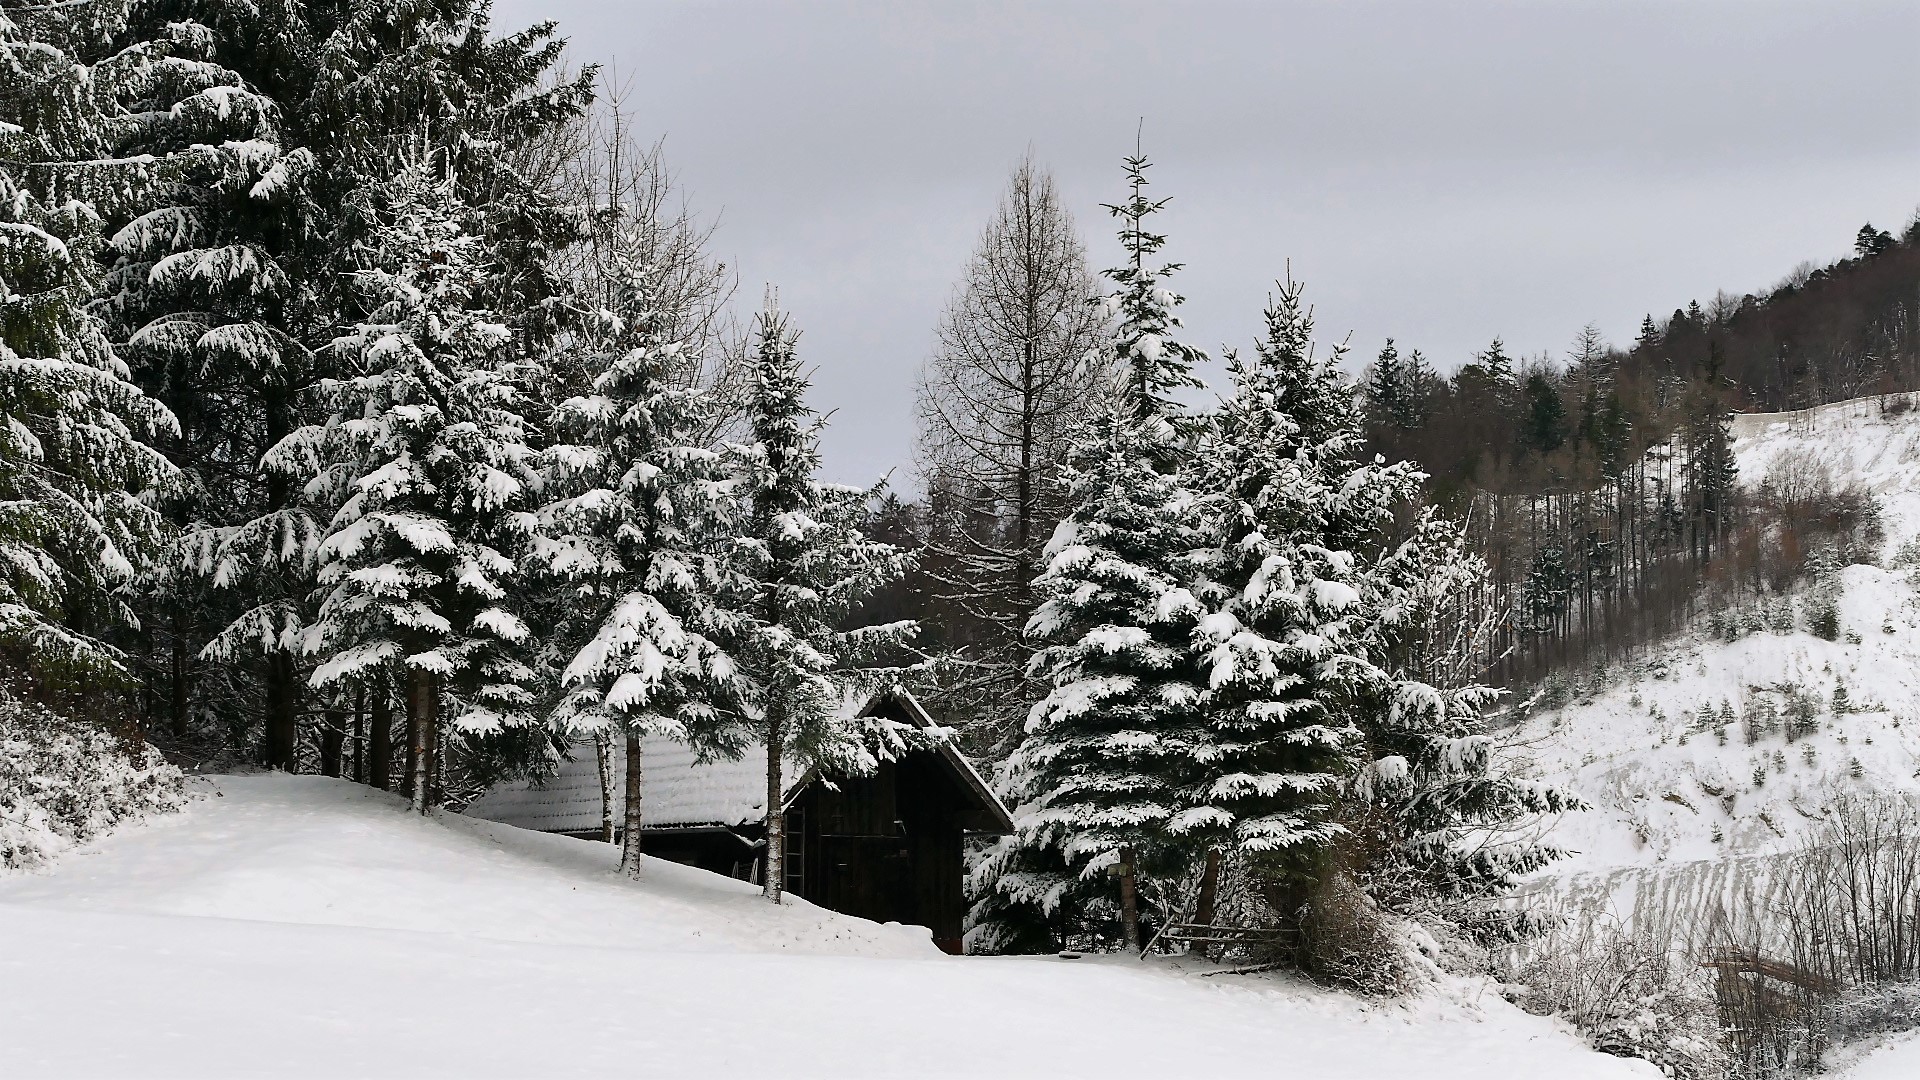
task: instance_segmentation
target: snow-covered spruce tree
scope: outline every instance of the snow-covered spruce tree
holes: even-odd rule
[[[906,572],[906,556],[893,546],[870,539],[862,532],[870,491],[820,482],[818,440],[824,422],[804,401],[809,385],[795,350],[796,337],[781,314],[770,309],[759,317],[749,413],[754,443],[743,449],[746,526],[736,554],[746,575],[751,614],[736,655],[750,681],[767,756],[765,896],[777,904],[785,889],[783,796],[787,768],[816,769],[831,777],[871,774],[883,757],[898,754],[928,735],[884,719],[848,716],[846,687],[881,674],[861,667],[903,644],[916,628],[909,622],[849,627],[845,625],[863,597]]]
[[[1179,813],[1168,823],[1170,833],[1192,837],[1208,853],[1197,917],[1207,923],[1223,854],[1260,878],[1283,917],[1294,917],[1329,871],[1332,846],[1346,832],[1338,819],[1339,796],[1362,760],[1358,708],[1384,675],[1369,659],[1361,564],[1396,507],[1417,495],[1418,479],[1408,466],[1361,462],[1363,440],[1350,391],[1338,370],[1343,348],[1314,357],[1311,315],[1301,301],[1302,286],[1288,280],[1265,312],[1266,334],[1251,361],[1233,355],[1228,365],[1234,391],[1213,417],[1194,469],[1213,533],[1204,574],[1195,591],[1204,610],[1193,637],[1206,669],[1207,685],[1193,751],[1184,764]]]
[[[1386,674],[1361,715],[1368,762],[1352,782],[1346,814],[1358,837],[1355,868],[1370,896],[1392,911],[1440,919],[1482,940],[1510,939],[1538,928],[1530,913],[1498,906],[1521,877],[1560,856],[1560,851],[1540,838],[1540,820],[1581,806],[1571,793],[1518,776],[1484,714],[1499,692],[1481,684],[1486,642],[1498,618],[1483,593],[1491,571],[1470,549],[1460,526],[1428,508],[1421,511],[1406,536],[1367,571],[1362,600],[1373,610],[1368,631],[1370,651]]]
[[[455,155],[460,196],[480,215],[497,264],[485,283],[488,301],[517,335],[532,341],[550,332],[546,253],[573,228],[521,166],[525,153],[581,112],[592,76],[547,81],[559,48],[548,25],[492,39],[487,0],[386,4],[326,0],[140,0],[130,4],[133,36],[154,39],[154,47],[119,59],[128,117],[119,151],[167,155],[166,185],[114,238],[121,257],[109,282],[113,323],[139,383],[181,417],[182,436],[163,445],[185,476],[185,496],[169,509],[185,529],[177,570],[142,608],[157,654],[145,673],[151,701],[171,702],[173,727],[231,726],[237,742],[265,721],[257,752],[274,766],[296,768],[305,756],[298,719],[306,710],[298,640],[308,620],[317,526],[297,483],[259,462],[285,434],[316,419],[310,387],[333,372],[332,336],[366,314],[346,282],[368,263],[384,185],[422,129]],[[390,705],[382,681],[366,685],[375,717]]]
[[[725,545],[736,525],[735,481],[722,454],[700,444],[707,421],[702,391],[684,385],[685,345],[674,337],[664,299],[642,252],[631,248],[604,254],[624,265],[625,287],[614,288],[573,333],[575,361],[597,372],[590,393],[567,400],[556,409],[552,425],[559,443],[546,451],[551,500],[543,509],[538,561],[564,585],[562,698],[554,719],[564,732],[625,739],[622,870],[637,877],[641,866],[643,736],[664,735],[689,745],[703,756],[736,756],[751,737],[741,712],[741,674],[727,647],[744,631],[748,615],[737,606],[749,597]]]
[[[1173,397],[1179,390],[1200,385],[1191,369],[1203,354],[1175,339],[1179,298],[1165,284],[1178,265],[1149,265],[1166,241],[1146,226],[1163,204],[1145,197],[1147,160],[1136,156],[1125,161],[1131,198],[1110,210],[1120,221],[1125,263],[1106,273],[1116,287],[1106,303],[1114,321],[1098,361],[1111,367],[1120,383],[1118,400],[1096,419],[1066,472],[1073,510],[1055,531],[1037,587],[1043,599],[1027,629],[1044,646],[1034,659],[1034,672],[1052,685],[1028,719],[1026,741],[1008,763],[1021,800],[1020,833],[990,859],[1002,874],[974,921],[1043,920],[1065,903],[1104,893],[1098,879],[1111,872],[1118,886],[1121,933],[1128,949],[1140,948],[1138,897],[1142,867],[1180,861],[1185,852],[1167,830],[1181,806],[1180,782],[1200,738],[1198,709],[1206,684],[1191,649],[1191,628],[1201,610],[1189,588],[1207,541],[1185,473],[1198,424]]]
[[[265,722],[257,753],[269,765],[292,768],[299,701],[297,658],[317,525],[298,500],[298,484],[257,468],[264,452],[299,423],[296,397],[311,371],[310,339],[317,323],[314,276],[304,271],[296,238],[303,230],[312,154],[288,142],[279,105],[222,60],[237,51],[229,39],[176,5],[136,4],[132,27],[152,40],[146,50],[118,55],[123,108],[134,117],[116,146],[120,153],[158,155],[165,163],[161,182],[111,237],[117,260],[108,277],[104,309],[140,384],[181,418],[180,436],[159,444],[182,473],[181,492],[166,509],[183,530],[178,548],[141,606],[150,630],[162,643],[165,692],[151,696],[169,702],[173,732],[185,735],[192,707],[193,660],[248,672],[238,683],[261,691],[217,706],[229,723]]]
[[[46,28],[33,35],[0,9],[0,415],[0,650],[12,672],[25,677],[24,691],[47,701],[127,686],[132,679],[124,654],[101,636],[136,622],[124,595],[136,574],[158,551],[168,530],[153,504],[175,477],[166,459],[146,443],[176,430],[173,416],[137,388],[88,305],[98,285],[97,257],[103,246],[101,208],[110,209],[138,184],[141,163],[104,160],[114,124],[111,98]]]
[[[423,812],[436,804],[444,697],[452,731],[471,738],[533,724],[535,672],[522,658],[530,632],[517,612],[536,523],[532,498],[539,488],[523,390],[532,373],[512,352],[510,330],[477,299],[488,283],[490,252],[468,210],[430,156],[422,156],[393,181],[387,222],[374,234],[374,268],[359,275],[375,313],[335,342],[348,374],[318,387],[333,415],[293,433],[269,453],[267,467],[307,480],[306,493],[321,505],[339,505],[318,548],[320,599],[303,647],[318,660],[311,682],[320,689],[362,681],[370,672],[397,669],[407,689],[413,805]]]

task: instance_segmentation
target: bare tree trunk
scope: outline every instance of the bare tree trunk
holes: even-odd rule
[[[171,672],[171,709],[172,733],[176,739],[185,739],[189,730],[189,689],[187,684],[188,662],[185,631],[180,607],[176,605],[173,612],[170,664]]]
[[[610,844],[616,839],[616,828],[613,807],[614,784],[611,733],[603,731],[596,734],[594,740],[598,780],[600,784],[602,816],[601,825],[601,841]]]
[[[1195,924],[1209,928],[1214,924],[1222,859],[1220,851],[1210,849],[1206,854],[1205,864],[1196,903]],[[1205,955],[1206,943],[1197,943],[1191,951]]]
[[[769,709],[767,722],[766,853],[763,894],[771,903],[782,903],[785,872],[785,829],[783,807],[784,786],[782,752],[784,733],[783,721],[776,709]]]
[[[297,673],[293,657],[280,650],[269,655],[266,679],[266,712],[262,762],[271,768],[292,772],[297,770],[298,700]]]
[[[392,742],[391,684],[383,671],[377,678],[372,687],[371,732],[368,748],[368,783],[380,790],[389,790],[391,782]]]
[[[354,707],[352,737],[353,748],[352,757],[352,780],[356,783],[364,783],[366,779],[365,768],[366,745],[365,740],[365,691],[362,687],[356,689]]]
[[[323,776],[338,778],[341,774],[342,752],[344,730],[344,720],[339,710],[329,708],[323,715],[323,726],[320,735],[320,771]]]
[[[426,814],[434,803],[431,779],[433,730],[436,726],[437,694],[436,678],[431,672],[413,670],[408,672],[409,728],[409,761],[411,768],[410,792],[413,810]]]
[[[1119,877],[1121,897],[1123,933],[1124,946],[1129,953],[1138,956],[1142,951],[1137,899],[1136,874],[1132,849],[1128,847],[1120,850]]]
[[[625,766],[625,802],[622,827],[621,870],[627,877],[637,879],[641,876],[642,862],[643,795],[643,750],[641,736],[630,731],[625,738],[626,759]]]
[[[414,690],[413,673],[407,672],[402,675],[400,690],[405,714],[405,754],[402,779],[402,792],[411,802],[415,799],[417,790],[416,782],[421,763],[421,752],[423,748],[420,738],[421,719],[418,714],[418,697]]]

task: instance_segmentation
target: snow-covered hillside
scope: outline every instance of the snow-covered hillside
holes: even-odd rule
[[[770,910],[746,884],[655,861],[640,884],[615,876],[612,848],[454,817],[415,818],[395,798],[334,780],[271,775],[221,778],[184,813],[125,829],[38,872],[0,876],[0,1052],[7,1077],[96,1076],[990,1076],[1310,1076],[1318,1078],[1653,1077],[1651,1066],[1591,1053],[1561,1026],[1458,986],[1410,1003],[1377,1006],[1266,977],[1203,978],[1172,966],[1114,959],[952,958],[935,951],[923,931],[861,922],[801,903]]]
[[[1788,850],[1843,792],[1920,792],[1920,604],[1907,570],[1889,565],[1853,565],[1841,571],[1840,639],[1759,629],[1729,640],[1705,629],[1655,649],[1650,656],[1574,682],[1566,705],[1533,710],[1519,729],[1542,777],[1572,787],[1593,806],[1558,823],[1554,837],[1576,854],[1546,873],[1559,887],[1623,910],[1635,893],[1712,890],[1753,871],[1756,857]],[[1758,483],[1781,453],[1803,453],[1825,464],[1838,479],[1862,482],[1881,500],[1888,536],[1883,562],[1920,533],[1920,411],[1883,417],[1876,399],[1864,399],[1794,414],[1751,414],[1735,418],[1735,449],[1742,483]],[[1796,708],[1803,718],[1797,738],[1786,737]],[[1840,711],[1834,694],[1845,685]]]

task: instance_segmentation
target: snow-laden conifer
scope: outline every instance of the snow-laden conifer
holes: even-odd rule
[[[5,11],[0,13],[0,219],[0,479],[0,644],[11,657],[8,665],[40,683],[40,689],[93,689],[130,680],[124,656],[101,636],[136,622],[124,594],[138,572],[156,554],[168,530],[154,503],[176,474],[148,441],[177,431],[173,416],[137,388],[88,305],[98,285],[97,258],[103,246],[101,211],[137,182],[137,163],[101,160],[113,120],[93,73],[49,39],[31,38]]]
[[[1269,874],[1301,882],[1313,876],[1326,849],[1344,830],[1336,815],[1338,797],[1361,759],[1359,710],[1368,690],[1383,676],[1367,656],[1368,615],[1361,590],[1366,534],[1387,525],[1392,508],[1417,493],[1417,479],[1408,467],[1363,464],[1353,397],[1338,368],[1344,349],[1313,356],[1312,323],[1298,284],[1288,281],[1265,312],[1266,333],[1251,361],[1234,355],[1228,364],[1233,391],[1213,417],[1194,471],[1206,496],[1211,545],[1198,595],[1204,610],[1194,630],[1208,689],[1181,793],[1182,809],[1170,822],[1170,832],[1192,836],[1212,853],[1249,856]]]
[[[1037,587],[1043,599],[1027,628],[1043,645],[1033,668],[1052,688],[1030,713],[1027,740],[1009,762],[1022,796],[1021,835],[1010,843],[1030,853],[1014,882],[1049,910],[1111,870],[1119,880],[1121,930],[1129,947],[1138,948],[1137,889],[1140,864],[1178,856],[1166,828],[1180,810],[1179,779],[1194,749],[1196,709],[1206,689],[1190,648],[1191,628],[1201,609],[1189,587],[1205,542],[1196,494],[1186,486],[1184,472],[1196,423],[1173,395],[1199,383],[1191,369],[1203,354],[1176,339],[1180,298],[1166,286],[1177,265],[1149,265],[1166,240],[1146,227],[1148,218],[1165,204],[1145,197],[1147,160],[1136,156],[1126,161],[1131,198],[1109,210],[1120,220],[1125,262],[1105,274],[1115,283],[1108,305],[1113,322],[1100,359],[1123,379],[1119,400],[1095,421],[1066,473],[1073,509],[1050,541]],[[1044,885],[1051,848],[1067,875]]]
[[[481,301],[490,254],[451,185],[424,156],[394,181],[386,223],[375,233],[374,268],[360,275],[374,314],[334,343],[350,373],[318,388],[333,410],[325,422],[300,428],[272,450],[267,465],[290,475],[308,477],[307,494],[323,505],[338,505],[318,546],[320,600],[304,646],[318,661],[310,682],[319,689],[349,684],[392,668],[407,684],[416,808],[431,806],[443,694],[450,705],[451,729],[468,736],[533,724],[535,672],[525,661],[530,631],[519,614],[524,565],[535,531],[538,482],[523,386],[532,374],[508,347],[511,332]]]
[[[796,336],[780,313],[770,310],[759,317],[748,413],[754,442],[743,449],[746,526],[736,550],[747,581],[751,614],[737,656],[752,682],[768,763],[766,896],[777,903],[785,889],[783,796],[788,769],[818,770],[831,777],[871,774],[882,758],[906,750],[920,734],[884,719],[849,715],[847,688],[863,680],[861,668],[899,645],[915,631],[912,622],[846,626],[862,600],[906,571],[906,554],[863,533],[869,491],[820,481],[818,440],[825,421],[805,403],[809,383],[796,353]]]
[[[742,678],[728,648],[746,628],[738,605],[749,600],[727,546],[737,522],[736,482],[720,452],[700,444],[699,434],[709,423],[703,392],[675,378],[689,362],[653,273],[637,250],[626,248],[605,253],[607,295],[584,315],[574,337],[575,360],[593,374],[591,392],[568,399],[556,409],[552,426],[559,442],[545,451],[551,487],[536,552],[543,567],[563,584],[561,701],[554,718],[565,732],[625,740],[626,760],[622,869],[634,876],[641,866],[643,736],[659,735],[687,743],[702,755],[737,755],[749,737],[740,712]]]

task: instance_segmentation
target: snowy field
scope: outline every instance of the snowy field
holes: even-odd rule
[[[614,877],[611,848],[455,817],[416,819],[394,798],[335,780],[277,776],[216,777],[186,813],[122,830],[39,871],[0,878],[0,1076],[407,1076],[1122,1077],[1483,1078],[1551,1076],[1558,1080],[1657,1076],[1648,1065],[1590,1053],[1559,1024],[1523,1014],[1488,991],[1457,985],[1409,1004],[1368,1006],[1293,983],[1258,977],[1211,978],[1121,959],[950,958],[935,951],[922,931],[855,920],[800,903],[770,910],[748,885],[656,861],[640,885]]]

